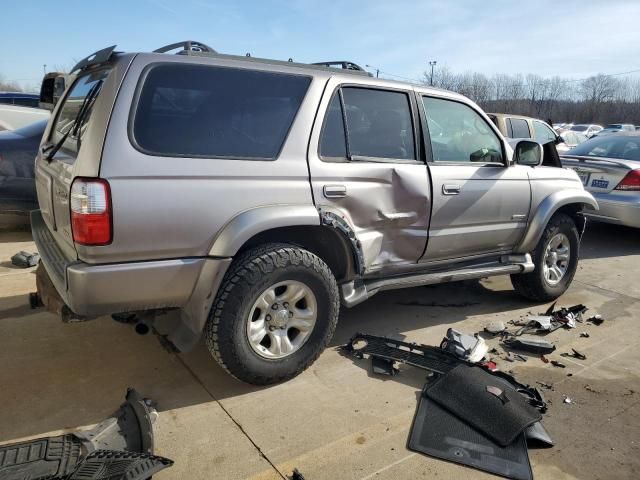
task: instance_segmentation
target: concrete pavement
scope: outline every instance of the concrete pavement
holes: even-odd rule
[[[313,366],[291,382],[264,388],[250,387],[227,376],[213,361],[203,344],[191,353],[177,355],[166,351],[153,336],[138,337],[131,328],[106,318],[80,324],[63,324],[45,311],[28,309],[27,294],[35,289],[34,271],[13,269],[7,260],[20,249],[34,250],[28,233],[1,233],[0,238],[0,436],[0,443],[92,425],[111,413],[121,401],[128,385],[157,401],[160,414],[156,427],[157,453],[173,459],[176,465],[155,476],[160,479],[187,478],[192,479],[233,478],[283,479],[296,467],[309,479],[433,478],[492,478],[480,472],[415,454],[406,449],[406,441],[426,372],[403,366],[400,375],[390,379],[371,375],[369,362],[342,357],[335,349],[357,331],[389,336],[438,345],[448,326],[474,333],[493,320],[509,320],[546,309],[521,300],[512,290],[507,277],[382,293],[352,310],[343,310],[333,343]],[[552,404],[543,422],[557,444],[553,449],[529,451],[536,478],[638,478],[640,474],[640,354],[637,347],[640,343],[640,247],[636,230],[590,223],[583,245],[583,258],[573,287],[559,300],[559,305],[582,303],[608,320],[601,326],[580,324],[574,331],[558,330],[549,337],[559,346],[554,358],[573,347],[587,354],[585,362],[561,358],[567,369],[555,368],[532,356],[527,363],[498,362],[503,369],[512,369],[520,381],[553,383],[555,390],[545,392]],[[590,338],[579,338],[579,331],[589,331]],[[572,398],[573,404],[563,404],[564,394]]]

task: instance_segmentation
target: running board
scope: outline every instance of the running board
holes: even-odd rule
[[[488,277],[492,276],[533,272],[535,267],[529,254],[524,255],[511,255],[503,257],[503,263],[489,266],[468,267],[462,269],[428,273],[416,273],[379,279],[361,280],[357,285],[354,281],[341,285],[342,304],[349,308],[362,302],[381,291],[406,288]]]

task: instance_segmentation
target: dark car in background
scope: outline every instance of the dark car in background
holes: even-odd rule
[[[29,211],[38,208],[34,176],[34,162],[41,139],[48,120],[45,119],[15,130],[0,132],[0,227],[29,224]]]
[[[32,107],[39,108],[39,102],[40,96],[37,94],[32,94],[20,92],[0,92],[0,104],[6,104],[22,106]]]

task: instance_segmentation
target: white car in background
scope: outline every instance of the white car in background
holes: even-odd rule
[[[50,111],[44,109],[5,104],[0,104],[0,131],[5,130],[15,130],[41,120],[47,120],[50,115]]]
[[[565,130],[559,133],[559,137],[561,140],[556,144],[556,148],[559,154],[565,153],[571,150],[578,145],[588,140],[588,139],[584,134],[570,130]]]
[[[640,134],[632,133],[621,133],[595,137],[577,146],[567,153],[561,156],[563,166],[576,170],[586,190],[590,192],[598,202],[599,208],[597,212],[585,211],[584,214],[595,220],[640,228]]]
[[[584,135],[588,138],[590,138],[604,129],[601,125],[593,124],[575,124],[570,127],[572,131],[580,133]]]

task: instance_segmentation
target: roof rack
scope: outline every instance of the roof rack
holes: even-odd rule
[[[188,55],[192,55],[194,53],[210,53],[217,54],[218,52],[214,49],[203,43],[198,41],[187,40],[185,41],[179,42],[164,46],[153,51],[153,53],[165,53],[181,48],[183,49],[176,54]]]
[[[365,70],[365,69],[353,62],[344,60],[334,61],[317,62],[308,64],[295,62],[291,59],[284,61],[269,59],[254,58],[247,54],[245,60],[283,65],[286,64],[301,67],[327,69],[340,69],[348,73],[372,76],[373,75]],[[202,42],[191,40],[186,40],[161,47],[153,51],[153,53],[166,53],[178,50],[175,54],[184,55],[223,56],[219,52]],[[103,63],[108,61],[115,52],[116,44],[98,51],[86,57],[77,63],[73,68],[70,73],[92,66]],[[233,58],[241,58],[233,55],[224,55],[224,57]]]
[[[346,70],[351,70],[363,72],[366,72],[366,70],[360,66],[353,62],[349,61],[343,61],[338,61],[316,62],[312,63],[312,65],[316,65],[331,68],[340,68]]]

